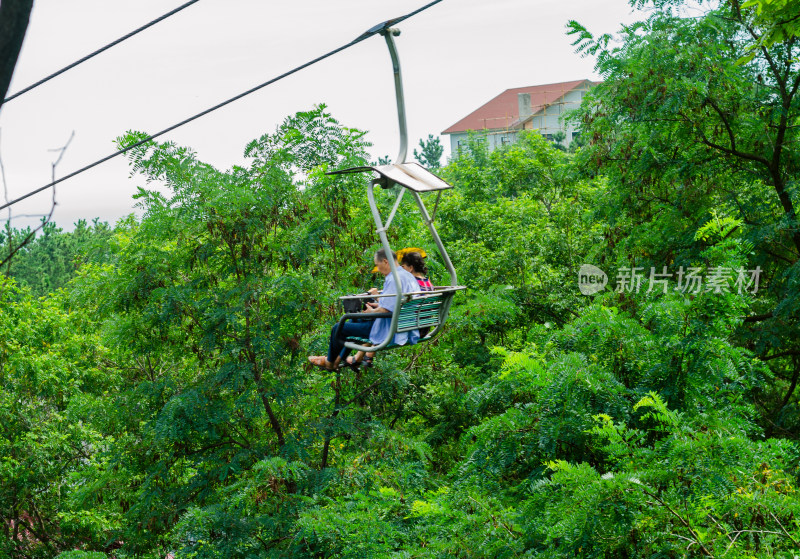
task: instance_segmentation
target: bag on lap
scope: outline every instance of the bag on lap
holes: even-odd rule
[[[345,313],[358,313],[366,310],[366,302],[375,302],[374,297],[369,299],[343,299],[342,302]],[[360,293],[359,295],[364,295],[364,293]]]

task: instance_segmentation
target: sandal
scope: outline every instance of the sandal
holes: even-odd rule
[[[362,362],[357,360],[356,360],[354,356],[348,356],[343,363],[342,367],[348,367],[357,373],[360,369]]]
[[[369,356],[365,356],[362,361],[362,366],[366,368],[371,368],[373,365],[373,357]]]

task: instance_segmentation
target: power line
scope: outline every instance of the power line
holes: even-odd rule
[[[352,41],[280,75],[190,117],[113,153],[13,200],[0,206],[0,211],[27,198],[86,171],[178,128],[276,82],[353,46],[423,11],[442,1],[443,0],[435,0],[420,8],[405,15],[377,24]]]
[[[30,91],[39,86],[101,53],[156,24],[192,5],[200,0],[192,0],[157,18],[95,51],[74,62],[50,75],[8,97],[3,100],[3,104]]]

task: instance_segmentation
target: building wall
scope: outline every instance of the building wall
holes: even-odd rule
[[[563,145],[568,146],[577,134],[578,130],[574,123],[566,123],[563,118],[568,111],[578,108],[588,88],[585,84],[568,92],[556,103],[533,115],[531,120],[525,122],[523,128],[527,130],[537,129],[542,135],[550,139],[556,131],[563,130],[566,135]],[[490,152],[507,143],[516,142],[517,130],[501,129],[487,129],[478,132],[487,143]],[[456,155],[461,146],[465,146],[468,138],[468,132],[450,133],[451,154]]]
[[[566,113],[579,107],[582,99],[587,89],[583,88],[570,91],[555,104],[551,105],[536,113],[532,117],[530,121],[525,122],[524,129],[537,129],[541,134],[550,139],[556,131],[561,130],[567,134],[564,143],[565,147],[569,145],[578,131],[574,123],[569,123],[564,120]]]
[[[507,144],[514,143],[516,140],[517,130],[492,129],[478,131],[479,139],[487,143],[490,151]],[[450,134],[451,154],[456,155],[460,149],[466,146],[469,134],[467,132]]]

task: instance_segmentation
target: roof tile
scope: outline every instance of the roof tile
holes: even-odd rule
[[[509,128],[519,120],[518,93],[529,93],[531,97],[531,107],[534,114],[539,111],[545,106],[553,103],[570,91],[589,80],[582,79],[573,81],[508,89],[443,131],[442,134],[449,134],[473,130]]]

